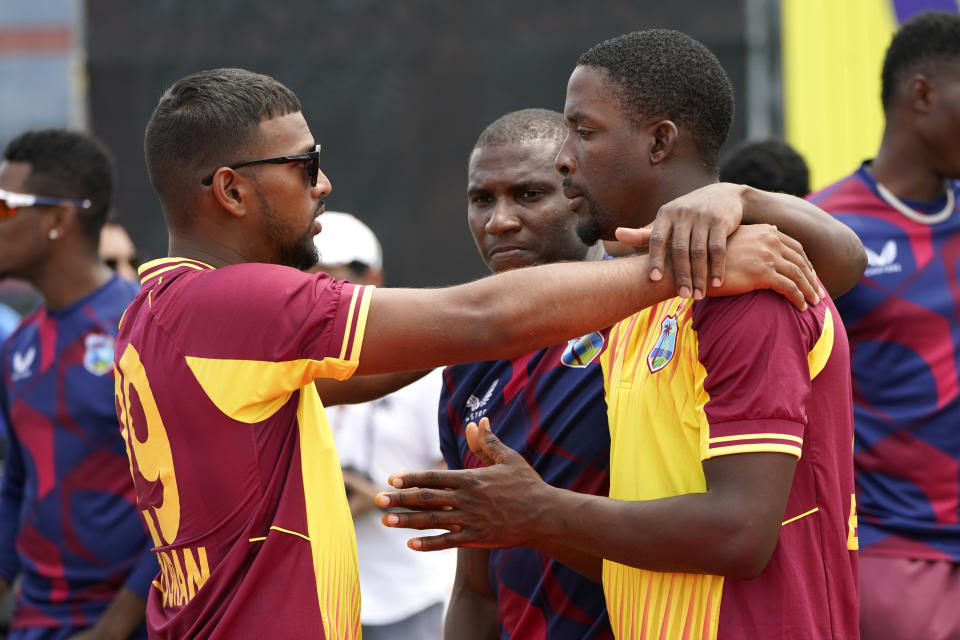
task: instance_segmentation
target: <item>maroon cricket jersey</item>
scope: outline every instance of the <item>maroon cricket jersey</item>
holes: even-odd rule
[[[718,456],[773,452],[798,457],[779,539],[771,560],[756,579],[738,580],[713,575],[648,571],[605,560],[604,582],[611,625],[621,638],[788,638],[845,640],[858,637],[856,539],[852,450],[853,426],[849,352],[843,325],[830,299],[799,313],[786,299],[767,290],[738,296],[693,300],[676,297],[644,310],[613,327],[603,360],[612,444],[610,497],[623,500],[649,500],[707,491],[702,461]]]
[[[142,288],[122,319],[116,347],[116,401],[140,511],[153,538],[161,569],[147,602],[147,622],[151,638],[359,638],[359,589],[354,533],[332,436],[312,380],[319,377],[348,378],[357,366],[372,289],[275,265],[241,264],[215,269],[196,261],[170,258],[150,262],[140,269]]]

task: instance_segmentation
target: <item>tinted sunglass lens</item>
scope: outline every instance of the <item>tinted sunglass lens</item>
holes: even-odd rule
[[[4,219],[13,216],[15,209],[8,206],[5,200],[0,199],[0,219]]]
[[[319,153],[311,157],[306,164],[306,169],[309,176],[311,186],[316,188],[319,170]]]

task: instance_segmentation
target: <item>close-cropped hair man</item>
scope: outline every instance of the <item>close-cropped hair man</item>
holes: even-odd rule
[[[20,585],[10,638],[37,639],[79,637],[147,637],[143,623],[145,600],[158,566],[139,513],[114,403],[113,355],[119,317],[138,292],[138,286],[115,276],[98,258],[98,241],[112,201],[114,167],[110,153],[90,135],[64,130],[26,131],[6,145],[0,165],[0,278],[15,277],[30,282],[43,297],[43,306],[25,318],[3,347],[0,401],[9,444],[0,491],[0,595],[20,576]]]

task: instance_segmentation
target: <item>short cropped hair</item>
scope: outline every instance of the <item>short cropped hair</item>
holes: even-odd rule
[[[882,81],[881,97],[884,110],[889,110],[894,103],[894,98],[898,84],[915,72],[930,70],[940,62],[960,60],[960,12],[925,12],[903,24],[893,38],[885,56],[881,77]]]
[[[92,249],[98,247],[100,231],[106,220],[111,207],[114,187],[115,163],[110,151],[98,140],[89,134],[62,129],[45,129],[25,132],[10,141],[3,153],[5,161],[29,163],[31,169],[24,184],[33,194],[82,200],[87,198],[92,203],[89,209],[78,209],[78,220],[84,237]]]
[[[499,118],[486,127],[477,139],[473,149],[503,146],[543,140],[556,143],[558,148],[562,143],[567,133],[567,128],[565,120],[562,114],[552,110],[537,108],[531,108],[511,112]]]
[[[668,119],[692,134],[701,157],[707,167],[716,169],[720,149],[729,134],[734,112],[734,95],[731,82],[715,55],[701,43],[682,33],[672,30],[655,29],[629,33],[599,43],[580,56],[576,65],[594,67],[607,71],[623,107],[637,127],[653,119],[662,118]]]
[[[181,79],[165,91],[150,118],[145,132],[144,151],[149,177],[165,208],[179,201],[182,196],[199,189],[201,181],[220,167],[243,160],[243,151],[256,141],[260,122],[303,110],[300,102],[292,91],[272,77],[236,68],[223,68],[198,72]]]
[[[723,161],[720,166],[719,177],[721,181],[747,185],[767,191],[786,193],[800,197],[806,196],[809,192],[809,170],[804,158],[787,143],[777,138],[760,141],[743,143],[734,149]]]

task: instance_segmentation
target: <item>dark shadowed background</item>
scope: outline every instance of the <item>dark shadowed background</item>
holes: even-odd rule
[[[562,110],[566,81],[579,54],[601,40],[633,30],[656,27],[678,28],[699,39],[717,54],[737,89],[738,108],[731,143],[745,137],[744,93],[747,53],[744,1],[722,0],[695,4],[657,0],[554,1],[492,0],[477,3],[454,0],[273,0],[158,0],[144,3],[121,0],[95,0],[85,4],[90,127],[115,151],[120,169],[118,215],[148,257],[165,256],[167,239],[160,208],[147,179],[142,152],[142,135],[147,118],[165,88],[184,75],[205,68],[237,66],[272,75],[298,93],[315,138],[323,144],[322,167],[334,186],[326,209],[351,211],[368,222],[381,239],[390,286],[443,285],[486,274],[465,224],[465,179],[467,154],[483,126],[508,111],[531,106]]]

